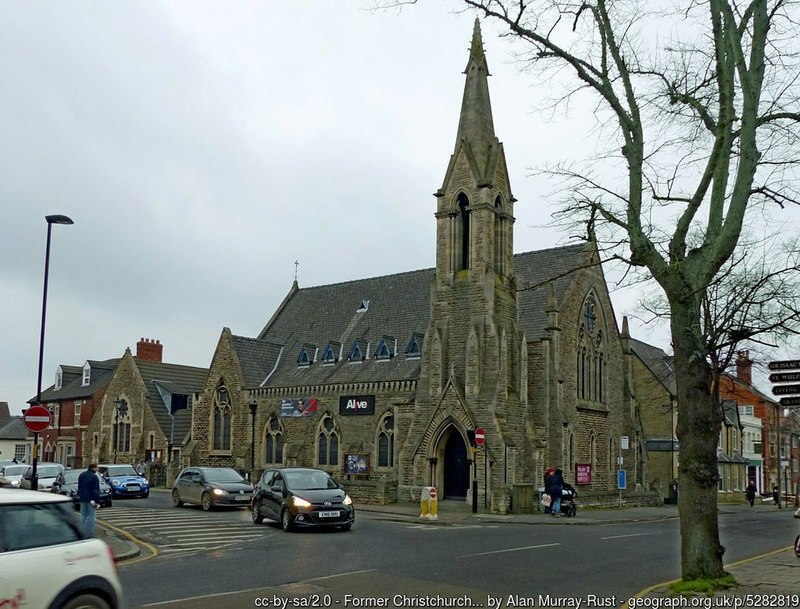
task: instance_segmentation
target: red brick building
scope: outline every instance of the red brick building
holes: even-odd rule
[[[798,477],[798,433],[797,416],[790,414],[785,416],[779,402],[755,388],[752,382],[752,362],[747,351],[742,351],[736,362],[736,375],[723,375],[720,380],[720,395],[723,400],[735,400],[743,414],[751,414],[761,419],[762,423],[761,453],[762,457],[761,474],[758,487],[769,493],[775,485],[794,496]],[[759,469],[752,462],[748,469],[748,477]],[[782,459],[785,466],[782,470],[781,463]]]
[[[114,358],[105,360],[88,360],[81,366],[61,365],[57,368],[54,383],[42,392],[40,404],[49,409],[52,416],[52,422],[50,428],[39,434],[40,450],[40,460],[60,462],[70,468],[81,468],[86,465],[82,457],[86,431],[96,412],[100,409],[104,395],[120,359]],[[137,344],[137,357],[146,361],[160,361],[163,348],[159,341],[142,338]],[[33,406],[37,403],[34,397],[27,402]]]

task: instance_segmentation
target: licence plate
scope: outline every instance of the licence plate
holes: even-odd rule
[[[339,511],[322,511],[317,514],[321,518],[333,518],[341,516]]]
[[[246,495],[237,495],[236,498],[237,501],[248,501],[250,500],[250,496]]]
[[[137,492],[141,490],[140,487],[141,486],[128,486],[126,487],[128,491],[137,491]]]

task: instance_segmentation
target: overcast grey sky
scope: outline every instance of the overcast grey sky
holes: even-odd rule
[[[208,367],[222,328],[250,337],[258,333],[289,290],[298,260],[301,288],[434,266],[434,198],[453,150],[474,13],[457,13],[460,3],[435,0],[399,12],[369,13],[365,1],[215,2],[169,0],[128,2],[0,2],[0,261],[2,336],[0,343],[0,397],[17,414],[35,394],[47,214],[68,214],[76,224],[53,228],[43,386],[51,385],[58,364],[82,365],[85,360],[118,357],[142,337],[161,340],[166,362]],[[554,209],[546,181],[529,177],[531,167],[585,149],[591,120],[579,111],[551,118],[533,110],[551,86],[520,73],[495,25],[483,22],[496,131],[505,148],[516,205],[515,252],[566,244],[568,236],[544,227]],[[631,294],[613,292],[618,322],[633,307]],[[667,347],[666,333],[633,326],[639,338]]]

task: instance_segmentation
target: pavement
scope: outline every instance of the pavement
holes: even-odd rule
[[[438,505],[438,520],[421,519],[419,503],[403,502],[385,505],[356,505],[357,512],[380,513],[383,520],[423,523],[433,526],[449,526],[482,523],[507,523],[558,526],[586,526],[606,524],[653,521],[678,518],[677,505],[664,505],[643,507],[601,508],[579,508],[574,518],[561,517],[557,518],[539,511],[528,514],[495,515],[484,512],[472,513],[471,505],[463,502],[440,501]],[[725,569],[734,576],[739,585],[735,588],[714,593],[714,601],[702,599],[702,606],[737,607],[741,609],[800,606],[800,558],[795,555],[791,540],[787,540],[787,547],[772,552],[725,565]],[[102,539],[111,546],[119,562],[144,560],[157,552],[153,547],[122,530],[102,522],[102,510],[98,516],[95,536]],[[670,596],[669,587],[672,582],[662,582],[641,591],[637,596],[645,607],[657,607],[688,606],[675,604],[680,600]],[[746,504],[718,504],[719,513],[747,513],[776,510],[775,505],[771,503],[756,504],[753,508]],[[784,509],[787,518],[791,518],[795,508]]]

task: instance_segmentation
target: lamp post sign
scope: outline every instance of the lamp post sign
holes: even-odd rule
[[[772,371],[778,371],[793,370],[800,369],[800,359],[796,360],[792,360],[774,361],[768,363],[768,369]]]

